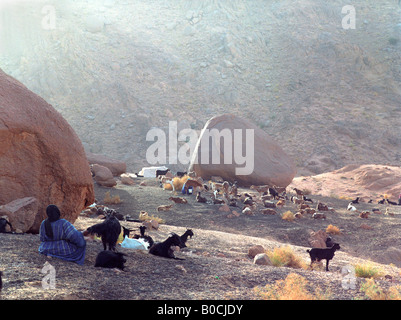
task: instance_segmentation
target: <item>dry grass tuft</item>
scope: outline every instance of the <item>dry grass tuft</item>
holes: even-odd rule
[[[355,274],[357,277],[366,278],[377,278],[381,276],[383,272],[372,264],[370,263],[361,263],[363,264],[358,264],[354,266],[355,270]]]
[[[308,281],[302,276],[295,273],[291,273],[283,280],[279,280],[273,285],[267,285],[262,288],[258,287],[254,288],[254,292],[258,298],[266,300],[326,300],[330,299],[330,294],[324,292],[319,288],[313,291],[308,288]]]
[[[103,201],[106,204],[117,204],[121,203],[121,200],[119,195],[111,196],[110,191],[108,191],[107,193],[106,191]]]
[[[392,286],[386,290],[382,289],[380,286],[375,283],[374,279],[370,278],[365,281],[365,283],[361,284],[360,291],[365,293],[366,297],[371,300],[401,300],[401,287],[399,286]]]
[[[282,214],[282,219],[288,221],[294,221],[295,219],[295,215],[294,213],[290,211],[287,211]]]
[[[284,247],[280,247],[276,248],[272,251],[268,251],[267,254],[273,266],[280,267],[285,267],[298,268],[307,269],[307,266],[304,261],[300,257],[296,255],[290,246],[286,246]]]
[[[340,235],[341,233],[340,229],[336,226],[330,224],[326,229],[326,233],[334,235]]]

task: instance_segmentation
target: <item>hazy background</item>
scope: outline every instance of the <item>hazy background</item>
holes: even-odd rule
[[[0,67],[50,103],[65,117],[80,137],[86,150],[126,161],[129,171],[138,171],[146,164],[145,153],[150,143],[145,141],[147,130],[156,127],[168,130],[168,120],[178,121],[179,129],[190,128],[200,130],[208,119],[217,114],[232,113],[251,120],[272,136],[295,161],[299,174],[319,173],[338,168],[350,163],[401,164],[401,8],[396,0],[387,1],[267,0],[207,0],[203,1],[179,0],[108,0],[0,1]],[[354,5],[356,12],[356,29],[346,30],[342,27],[344,5]]]

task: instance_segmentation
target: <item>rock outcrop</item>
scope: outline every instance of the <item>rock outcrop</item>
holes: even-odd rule
[[[50,204],[56,204],[61,209],[61,217],[73,222],[84,208],[94,202],[94,194],[93,183],[89,167],[82,143],[74,131],[64,118],[49,104],[16,80],[0,70],[0,205],[5,205],[17,199],[28,197],[35,197],[38,201],[38,213],[29,232],[38,232],[41,221],[46,217],[45,208]]]
[[[249,121],[230,114],[226,114],[214,117],[206,123],[201,133],[192,156],[191,162],[188,171],[195,171],[197,175],[205,179],[209,179],[213,176],[220,176],[225,180],[232,181],[236,180],[240,186],[261,185],[273,185],[281,187],[285,187],[290,184],[296,173],[296,169],[292,161],[289,157],[275,141],[266,133],[258,127]]]
[[[110,158],[106,156],[89,152],[86,152],[86,154],[89,164],[97,164],[106,167],[112,172],[113,176],[118,176],[124,173],[126,173],[127,167],[126,163],[122,161]]]
[[[5,205],[0,206],[0,217],[7,216],[8,220],[12,226],[12,231],[19,233],[24,233],[29,231],[33,226],[38,214],[39,203],[37,199],[33,197],[26,197],[21,199],[17,199]]]
[[[118,184],[117,183],[117,182],[114,178],[112,173],[110,169],[104,166],[102,166],[98,164],[94,164],[93,166],[92,164],[92,171],[94,179],[96,182],[98,184],[105,187],[113,187]]]

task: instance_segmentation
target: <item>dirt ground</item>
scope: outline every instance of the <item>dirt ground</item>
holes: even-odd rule
[[[263,215],[257,212],[252,216],[227,217],[228,213],[219,211],[219,205],[197,203],[194,196],[186,195],[188,204],[175,204],[170,211],[156,212],[159,205],[170,204],[171,191],[162,190],[153,179],[147,180],[147,186],[139,186],[139,178],[133,186],[120,185],[112,189],[95,186],[96,197],[100,205],[107,191],[120,196],[121,203],[108,206],[117,210],[121,213],[136,218],[142,210],[166,220],[158,230],[149,232],[155,241],[163,241],[171,231],[181,234],[188,228],[192,228],[195,236],[187,242],[188,247],[175,255],[186,260],[173,260],[157,257],[142,251],[117,248],[128,256],[125,271],[93,267],[96,257],[103,248],[99,241],[88,241],[85,262],[83,266],[38,254],[39,236],[31,234],[18,235],[10,234],[0,234],[0,268],[3,272],[3,282],[2,299],[23,300],[37,299],[44,300],[129,300],[170,300],[257,299],[252,289],[284,279],[289,273],[295,272],[305,277],[312,286],[318,286],[331,292],[330,299],[363,299],[365,295],[358,290],[363,280],[357,277],[357,289],[348,291],[341,286],[343,266],[357,264],[365,259],[375,261],[383,272],[383,276],[379,281],[382,287],[401,284],[400,261],[385,253],[387,248],[400,246],[400,208],[391,207],[396,215],[371,214],[368,219],[359,218],[358,214],[345,210],[349,201],[310,195],[314,202],[318,200],[334,208],[336,212],[326,213],[326,220],[314,220],[309,215],[291,222],[282,220],[280,214],[288,210],[295,212],[295,205],[289,202],[274,215]],[[310,260],[307,252],[309,232],[324,229],[330,224],[339,227],[342,233],[332,238],[342,246],[330,264],[330,272],[257,265],[247,255],[250,246],[259,244],[268,250],[288,244],[308,264]],[[41,271],[48,261],[56,270],[56,290],[42,289],[42,280],[46,274]],[[74,224],[79,231],[101,221],[97,218],[80,216]],[[370,210],[375,206],[385,212],[385,206],[365,203],[357,206],[361,210]],[[122,221],[123,226],[136,229],[141,223]],[[371,230],[361,229],[361,223],[370,226]],[[384,275],[391,275],[391,280],[386,279]]]

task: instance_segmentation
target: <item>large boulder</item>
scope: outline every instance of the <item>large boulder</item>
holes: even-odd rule
[[[117,181],[114,178],[112,173],[110,169],[104,166],[102,166],[98,164],[94,164],[93,163],[92,168],[93,177],[97,184],[107,187],[113,187],[117,185]]]
[[[8,220],[12,226],[12,231],[19,233],[24,233],[30,230],[35,222],[36,217],[39,213],[38,209],[39,207],[39,203],[37,199],[33,197],[25,197],[25,198],[13,200],[13,201],[5,205],[0,206],[0,217],[7,216]]]
[[[29,231],[34,233],[38,232],[41,221],[46,218],[45,208],[50,204],[56,204],[61,209],[61,217],[74,222],[83,209],[94,202],[94,189],[90,170],[82,143],[74,131],[64,118],[49,104],[40,97],[29,90],[23,85],[0,70],[0,206],[18,199],[29,197],[35,197],[38,201],[38,213]]]
[[[278,144],[266,133],[258,127],[249,121],[230,114],[224,114],[210,119],[204,126],[194,150],[188,170],[195,171],[197,175],[205,179],[209,179],[213,176],[219,176],[226,180],[231,181],[236,180],[240,186],[263,185],[274,185],[280,187],[285,187],[290,184],[296,173],[296,169],[294,163]],[[213,136],[217,137],[217,139],[209,138]],[[219,135],[223,137],[219,140]],[[249,137],[248,144],[246,142]]]
[[[118,176],[126,172],[127,168],[126,162],[110,158],[104,155],[92,153],[87,151],[86,154],[88,161],[90,165],[97,164],[106,167],[112,172],[113,176]]]

